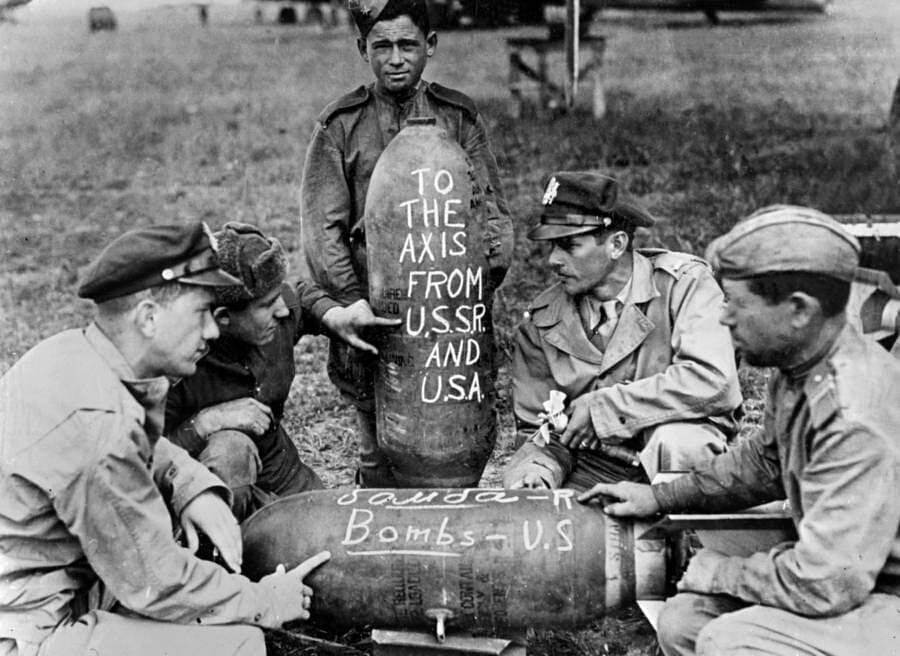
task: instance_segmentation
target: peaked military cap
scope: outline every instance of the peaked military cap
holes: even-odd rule
[[[265,296],[276,287],[281,287],[287,274],[287,263],[285,253],[279,241],[274,238],[267,238],[256,226],[238,222],[229,222],[214,234],[218,247],[218,259],[223,270],[236,277],[242,282],[242,286],[227,286],[216,290],[217,302],[226,305],[233,305]]]
[[[655,221],[648,212],[636,204],[621,197],[617,181],[611,177],[590,172],[572,171],[563,171],[552,174],[545,183],[542,199],[543,210],[539,224],[529,232],[528,237],[533,240],[547,240],[587,233],[604,228],[616,228],[625,229],[652,226]]]
[[[832,217],[813,209],[799,206],[777,205],[761,209],[738,223],[727,233],[714,240],[707,249],[706,258],[723,278],[739,279],[774,272],[804,272],[821,274],[852,282],[859,261],[860,245],[856,238]]]
[[[409,14],[418,25],[418,18],[424,19],[427,24],[428,14],[427,0],[348,0],[348,8],[358,29],[361,36],[365,37],[383,14],[393,16],[404,14]]]
[[[241,285],[241,281],[220,269],[213,237],[205,223],[198,222],[187,225],[157,225],[128,231],[109,244],[88,267],[78,290],[78,296],[100,302],[123,296],[169,282],[175,282],[192,285],[213,286]]]

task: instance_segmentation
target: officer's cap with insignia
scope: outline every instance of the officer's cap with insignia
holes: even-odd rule
[[[801,206],[777,205],[761,209],[739,222],[727,233],[714,240],[707,249],[706,258],[721,277],[731,279],[742,279],[770,273],[800,272],[820,274],[846,281],[852,281],[859,262],[860,245],[856,238],[833,218],[819,211]]]
[[[529,238],[536,241],[562,238],[605,229],[622,229],[632,231],[637,227],[651,227],[654,223],[653,216],[632,201],[622,198],[616,180],[610,177],[590,172],[576,171],[563,171],[552,174],[546,181],[541,201],[543,208],[539,224],[528,233]]]
[[[361,36],[366,37],[374,25],[380,20],[386,20],[402,15],[409,15],[416,25],[423,27],[423,31],[427,33],[429,29],[428,8],[426,0],[348,0],[348,8],[358,29]]]
[[[187,225],[157,225],[128,231],[109,244],[87,268],[78,292],[79,297],[90,299],[98,303],[137,292],[155,286],[171,282],[212,287],[242,285],[241,281],[220,269],[214,239],[205,223],[198,222]]]

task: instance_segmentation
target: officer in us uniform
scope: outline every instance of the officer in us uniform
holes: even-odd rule
[[[160,225],[132,230],[112,242],[89,266],[78,295],[96,303],[96,318],[87,328],[66,330],[35,345],[0,380],[0,656],[159,656],[265,656],[262,627],[278,627],[289,621],[308,618],[312,591],[303,581],[304,576],[330,556],[324,551],[287,572],[282,568],[254,583],[240,575],[242,552],[240,529],[228,506],[230,492],[217,477],[162,435],[165,399],[170,377],[189,376],[219,331],[211,313],[214,288],[242,283],[219,268],[214,243],[204,225]],[[232,571],[194,556],[199,534],[206,535]],[[173,538],[173,521],[181,525],[190,548],[186,549]]]
[[[395,484],[389,465],[378,446],[375,425],[373,379],[375,347],[367,340],[366,329],[395,325],[400,322],[374,317],[366,296],[368,292],[364,216],[366,195],[372,171],[381,153],[410,117],[430,117],[467,151],[487,206],[484,244],[494,288],[500,284],[510,263],[513,246],[513,227],[501,192],[497,164],[489,146],[485,123],[471,99],[462,93],[421,78],[428,59],[435,54],[437,34],[431,31],[426,0],[350,0],[349,7],[360,33],[356,43],[361,56],[372,68],[375,83],[360,87],[330,104],[319,116],[307,152],[301,188],[302,281],[301,305],[341,339],[331,339],[328,369],[331,379],[357,411],[360,453],[358,481],[367,487],[389,487]]]
[[[623,197],[615,180],[593,172],[561,172],[550,175],[543,193],[541,223],[529,232],[529,239],[551,243],[548,263],[558,276],[558,282],[535,298],[517,332],[511,373],[519,446],[503,474],[505,487],[570,487],[584,490],[599,482],[652,479],[659,471],[687,470],[723,451],[728,437],[735,431],[735,414],[741,403],[734,352],[727,329],[717,321],[723,297],[707,263],[692,255],[662,250],[633,250],[634,229],[653,226],[653,216]],[[552,390],[566,394],[567,425],[546,438],[538,431]]]

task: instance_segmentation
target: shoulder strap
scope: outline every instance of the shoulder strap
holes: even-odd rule
[[[368,101],[370,94],[369,89],[365,86],[361,86],[329,104],[322,112],[317,119],[319,123],[326,125],[337,115],[350,109],[360,106]]]
[[[474,101],[465,94],[459,91],[434,83],[429,82],[427,86],[427,91],[436,98],[441,101],[461,109],[467,113],[472,120],[477,119],[478,111]]]

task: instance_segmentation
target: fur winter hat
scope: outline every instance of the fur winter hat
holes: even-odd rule
[[[273,289],[282,285],[287,275],[287,260],[280,242],[274,238],[267,238],[256,226],[238,222],[228,222],[214,235],[218,249],[218,260],[222,269],[236,277],[243,283],[243,287],[220,287],[216,289],[216,299],[218,304],[226,306],[239,305],[264,296]]]

